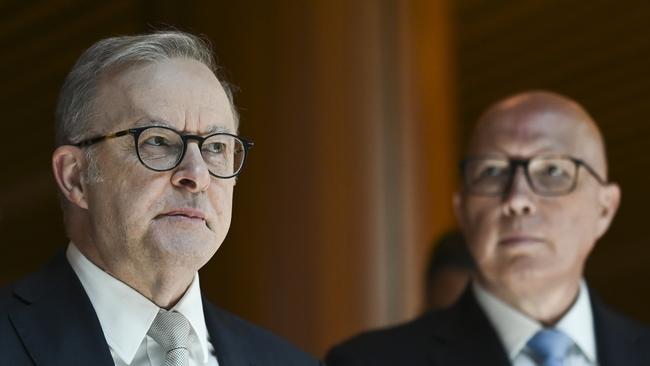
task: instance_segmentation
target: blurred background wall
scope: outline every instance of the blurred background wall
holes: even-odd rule
[[[3,120],[3,142],[0,146],[0,230],[1,234],[0,284],[6,284],[36,269],[66,245],[49,161],[52,148],[54,103],[63,78],[81,52],[99,38],[172,26],[209,37],[227,78],[240,88],[235,98],[241,114],[241,135],[257,142],[244,173],[237,183],[232,227],[225,243],[201,273],[203,290],[214,302],[286,337],[320,357],[330,345],[369,327],[383,326],[413,317],[422,310],[424,268],[433,238],[456,225],[451,214],[451,195],[456,185],[456,165],[472,125],[481,110],[498,98],[529,88],[546,88],[562,92],[582,102],[600,123],[608,143],[612,178],[622,184],[623,204],[611,230],[599,244],[588,266],[588,279],[605,300],[628,314],[649,322],[650,284],[644,281],[650,261],[650,230],[644,222],[648,196],[650,157],[643,148],[650,140],[649,108],[650,84],[650,4],[631,1],[611,2],[601,1],[393,0],[231,1],[140,1],[28,0],[0,2],[0,103]]]

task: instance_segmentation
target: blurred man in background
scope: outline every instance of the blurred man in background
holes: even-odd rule
[[[470,281],[474,268],[473,260],[467,248],[460,231],[455,230],[444,234],[435,242],[427,268],[425,282],[425,296],[427,309],[441,309],[450,306],[456,302],[467,286]]]
[[[477,267],[473,283],[454,306],[444,310],[432,312],[404,325],[361,335],[333,349],[326,360],[330,366],[353,365],[580,365],[650,365],[650,330],[611,311],[589,290],[582,277],[585,263],[596,242],[607,230],[617,210],[620,198],[619,186],[607,180],[607,164],[602,136],[594,121],[581,106],[566,97],[549,92],[533,91],[513,96],[493,105],[480,119],[471,138],[467,157],[462,163],[463,187],[454,197],[455,212]]]
[[[217,251],[229,231],[235,177],[241,172],[250,143],[237,136],[238,122],[229,87],[218,79],[211,51],[201,39],[182,32],[162,32],[146,35],[103,39],[84,52],[64,82],[57,109],[57,147],[52,156],[53,171],[60,193],[66,231],[70,239],[67,249],[42,270],[0,292],[0,365],[129,365],[139,366],[249,365],[318,365],[317,361],[277,337],[208,303],[201,295],[198,271]]]

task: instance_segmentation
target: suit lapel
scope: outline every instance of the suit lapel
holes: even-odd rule
[[[14,295],[23,301],[24,305],[15,307],[9,315],[11,321],[34,362],[37,366],[78,365],[113,365],[113,361],[98,320],[93,308],[77,277],[61,252],[46,268],[18,283],[14,288]]]
[[[243,343],[245,338],[243,335],[236,334],[234,330],[236,327],[229,325],[232,321],[227,314],[220,311],[203,297],[203,305],[206,324],[210,336],[211,342],[214,347],[219,364],[219,366],[254,366],[256,363],[250,359],[254,355],[253,348]]]
[[[434,332],[433,340],[436,344],[431,349],[431,360],[433,365],[472,366],[476,365],[489,366],[509,366],[510,362],[496,332],[490,324],[488,319],[477,303],[469,285],[461,299],[441,316],[438,323],[431,325]]]

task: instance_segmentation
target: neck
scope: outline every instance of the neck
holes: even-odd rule
[[[104,260],[94,245],[85,245],[74,242],[81,253],[90,261],[105,272],[127,285],[160,307],[166,309],[172,308],[181,298],[185,293],[193,281],[195,273],[189,273],[186,268],[170,268],[161,264],[156,268],[144,268],[144,266],[133,263],[127,264],[127,261],[119,261],[119,263],[112,263]]]
[[[144,296],[148,298],[160,307],[168,310],[177,304],[192,283],[193,277],[183,278],[180,276],[172,275],[174,276],[159,276],[146,283],[142,283],[142,285],[134,288]]]
[[[500,299],[527,316],[540,322],[545,326],[551,326],[555,324],[566,314],[576,301],[580,290],[580,278],[569,281],[561,281],[548,286],[547,282],[543,285],[539,286],[535,286],[528,284],[524,288],[508,289],[488,284],[485,280],[478,279],[478,282],[491,293]]]

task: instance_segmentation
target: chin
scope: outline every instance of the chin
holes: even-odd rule
[[[173,231],[175,232],[159,233],[153,235],[147,240],[148,246],[154,257],[158,257],[161,261],[169,263],[176,263],[180,265],[199,268],[209,260],[219,247],[218,243],[213,236],[209,235],[199,234],[195,231]]]
[[[506,277],[508,282],[515,284],[524,284],[524,286],[547,281],[553,277],[554,273],[557,269],[546,261],[542,261],[531,258],[518,258],[520,259],[510,264],[503,274],[503,277]]]

